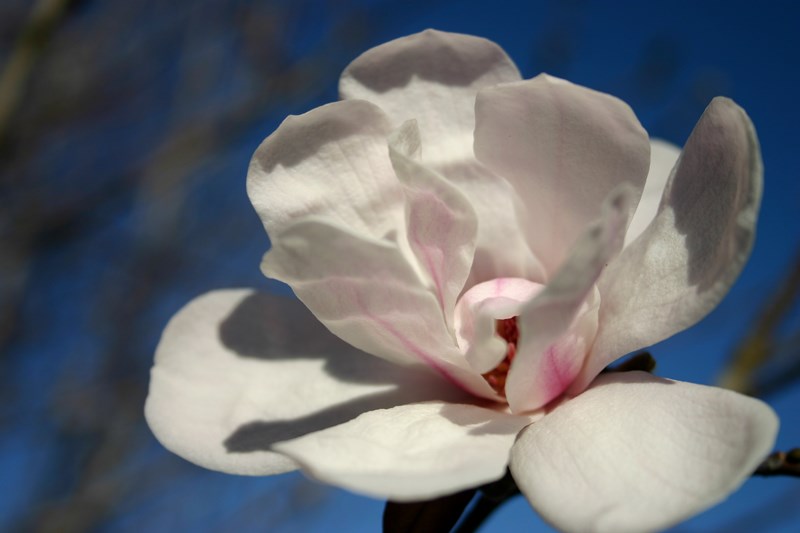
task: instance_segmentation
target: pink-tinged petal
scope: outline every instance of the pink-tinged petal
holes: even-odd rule
[[[265,139],[252,158],[248,172],[247,187],[250,199],[270,235],[277,233],[298,219],[309,215],[327,218],[351,230],[380,238],[396,229],[403,221],[403,194],[392,169],[386,147],[386,138],[392,130],[389,120],[375,105],[362,101],[347,101],[325,105],[299,116],[289,116],[274,133]]]
[[[441,173],[467,197],[478,215],[478,235],[469,285],[499,277],[515,277],[544,281],[544,270],[517,229],[522,225],[517,213],[519,200],[510,185],[475,160],[473,152],[474,111],[476,94],[482,88],[521,79],[518,70],[502,49],[490,41],[479,37],[428,30],[421,33],[398,39],[369,50],[353,61],[343,74],[340,81],[340,93],[343,99],[363,99],[374,103],[387,113],[396,128],[409,119],[417,120],[424,146],[419,162]]]
[[[165,330],[157,350],[145,410],[146,419],[154,434],[165,447],[188,460],[210,469],[245,475],[269,475],[296,469],[294,461],[272,450],[272,444],[346,422],[367,411],[430,399],[458,400],[466,394],[424,369],[400,368],[356,350],[331,334],[296,300],[244,290],[227,290],[209,293],[192,301],[173,318]]]
[[[689,138],[665,191],[659,212],[644,232],[610,265],[598,283],[601,294],[600,329],[590,358],[575,386],[575,392],[586,386],[602,368],[625,354],[660,341],[696,323],[715,307],[728,291],[747,260],[754,240],[756,220],[761,198],[763,170],[758,142],[753,126],[745,112],[728,98],[715,98],[706,110]]]
[[[627,232],[625,244],[626,246],[638,237],[656,216],[667,183],[671,173],[680,155],[681,149],[673,144],[661,140],[651,139],[651,154],[650,167],[644,189],[640,200]]]
[[[542,283],[546,282],[547,275],[541,262],[534,254],[520,229],[524,224],[524,207],[516,192],[506,180],[497,176],[474,158],[455,164],[440,165],[436,168],[467,197],[475,210],[478,220],[478,231],[473,263],[466,287],[497,278],[507,277],[527,279]]]
[[[491,41],[473,36],[429,30],[420,33],[394,40],[369,50],[353,61],[342,74],[339,89],[343,99],[361,99],[373,102],[386,112],[396,127],[410,119],[418,120],[426,148],[426,162],[451,160],[458,161],[472,155],[472,134],[474,127],[474,109],[475,95],[483,87],[521,79],[517,68],[501,48]]]
[[[634,189],[637,200],[644,185],[649,164],[649,143],[647,135],[628,105],[617,98],[541,74],[532,80],[504,84],[482,90],[477,96],[474,153],[489,169],[510,181],[525,205],[523,227],[533,252],[549,273],[555,272],[587,224],[598,218],[603,200],[620,183],[628,183]]]
[[[593,341],[597,326],[598,301],[595,283],[608,262],[613,259],[622,247],[632,201],[635,194],[627,185],[620,185],[604,203],[602,218],[589,226],[574,246],[569,257],[553,279],[542,292],[526,305],[517,319],[519,334],[516,356],[511,365],[506,385],[506,396],[513,412],[522,412],[540,408],[563,393],[581,369]]]
[[[504,319],[517,315],[516,310],[520,304],[506,300],[490,299],[477,304],[473,312],[471,328],[472,338],[466,346],[465,357],[471,368],[482,375],[496,368],[506,358],[508,351],[508,343],[496,334],[496,323],[500,314]],[[502,305],[502,309],[498,310],[498,303]]]
[[[278,445],[276,449],[296,460],[307,474],[318,480],[370,496],[398,501],[410,501],[431,499],[496,480],[505,474],[509,452],[519,431],[534,420],[536,416],[516,416],[472,405],[428,402],[369,412],[350,422]]]
[[[463,194],[436,172],[416,160],[421,150],[419,131],[415,121],[408,121],[391,136],[389,144],[390,158],[398,178],[403,185],[406,201],[406,235],[408,243],[436,296],[446,321],[450,327],[456,300],[463,288],[472,265],[477,231],[477,218],[474,210]]]
[[[778,427],[775,413],[765,403],[727,390],[661,379],[642,372],[604,374],[584,393],[559,405],[542,419],[524,430],[511,452],[511,471],[522,492],[544,519],[562,532],[598,532],[659,531],[702,511],[723,500],[746,480],[772,448]]]
[[[408,261],[395,242],[371,238],[317,219],[307,218],[274,236],[272,249],[263,257],[262,270],[267,276],[287,283],[320,321],[333,333],[361,350],[400,364],[423,364],[475,394],[492,399],[497,397],[480,376],[471,371],[459,351],[443,316],[437,297]]]
[[[465,353],[467,361],[474,370],[482,374],[489,372],[499,365],[508,353],[508,342],[497,334],[497,321],[517,316],[524,305],[543,289],[543,285],[519,278],[497,278],[474,286],[464,293],[459,300],[454,311],[454,319],[456,340],[461,350]]]

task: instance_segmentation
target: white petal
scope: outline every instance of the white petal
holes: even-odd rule
[[[758,142],[752,124],[744,111],[729,99],[716,97],[708,107],[689,138],[666,189],[659,213],[647,228],[606,270],[598,283],[601,294],[600,327],[590,360],[583,370],[574,392],[587,385],[602,368],[625,354],[660,341],[694,324],[712,310],[725,295],[746,262],[753,243],[762,187],[762,166]]]
[[[531,504],[547,521],[560,530],[570,532],[640,532],[662,530],[723,500],[746,480],[772,448],[778,426],[774,412],[762,402],[722,389],[666,380],[640,372],[602,374],[589,389],[577,397],[566,401],[523,432],[512,450],[511,471],[518,485]]]
[[[595,335],[597,324],[597,302],[595,284],[606,264],[618,253],[622,246],[634,192],[626,185],[622,185],[610,194],[603,207],[603,217],[588,228],[575,245],[568,259],[545,289],[525,306],[518,318],[519,338],[516,355],[508,375],[506,393],[509,404],[515,413],[540,408],[564,392],[581,369]]]
[[[373,102],[386,112],[397,127],[408,119],[417,119],[426,147],[426,162],[456,160],[472,156],[472,134],[474,127],[474,110],[475,96],[480,88],[520,79],[518,70],[502,49],[494,43],[480,37],[430,30],[394,40],[367,51],[351,63],[341,76],[339,89],[343,99],[361,99]]]
[[[499,85],[480,91],[476,103],[475,155],[491,170],[511,182],[525,206],[524,230],[534,253],[549,273],[555,272],[586,225],[598,218],[603,201],[617,185],[627,181],[634,189],[637,200],[645,183],[649,161],[649,139],[628,105],[617,98],[541,74],[532,80]]]
[[[326,331],[298,301],[247,290],[226,290],[206,294],[189,303],[169,323],[158,346],[145,408],[145,415],[150,428],[165,447],[188,460],[207,468],[236,474],[267,475],[295,469],[297,465],[284,455],[271,451],[273,443],[293,438],[347,421],[366,411],[426,399],[464,397],[456,389],[428,371],[397,367],[354,349]]]
[[[392,129],[386,116],[375,105],[362,101],[347,101],[325,105],[302,115],[288,117],[275,132],[265,139],[253,156],[248,173],[247,188],[250,199],[271,237],[290,224],[308,215],[326,218],[352,230],[379,238],[396,229],[403,219],[403,194],[392,169],[386,147],[386,138]]]
[[[465,286],[471,286],[494,279],[508,277],[526,279],[540,283],[546,282],[547,275],[540,261],[534,254],[520,229],[524,226],[523,218],[524,210],[521,201],[516,192],[504,178],[499,177],[475,159],[471,158],[455,163],[433,166],[466,196],[476,212],[478,219],[478,232],[472,268]]]
[[[398,39],[369,50],[351,63],[342,75],[340,82],[340,93],[343,99],[363,99],[377,104],[387,113],[396,128],[409,119],[416,119],[424,145],[419,161],[442,174],[460,189],[475,209],[479,220],[476,250],[468,285],[499,277],[516,277],[540,281],[545,281],[544,270],[516,228],[522,225],[517,215],[518,199],[508,183],[475,160],[473,153],[474,110],[476,94],[481,88],[520,79],[518,70],[502,49],[490,41],[479,37],[429,30]]]
[[[471,371],[457,347],[434,292],[424,285],[393,241],[369,238],[317,219],[306,218],[273,237],[273,247],[264,257],[262,269],[267,276],[283,281],[292,287],[296,294],[325,326],[338,336],[361,350],[400,364],[424,364],[473,393],[488,398],[496,397],[480,375]]]
[[[409,501],[431,499],[496,480],[504,475],[508,461],[509,451],[519,431],[537,417],[511,415],[472,405],[428,402],[369,412],[345,424],[277,445],[277,449],[296,460],[307,474],[321,481],[371,496],[399,501]]]
[[[461,296],[455,309],[455,333],[458,344],[473,369],[482,374],[495,369],[505,358],[508,351],[508,342],[497,334],[497,320],[507,319],[519,315],[521,308],[545,287],[524,279],[514,278],[497,278],[474,286]]]
[[[505,359],[508,349],[508,344],[496,334],[497,312],[496,305],[500,303],[516,308],[520,307],[518,303],[506,300],[502,302],[496,299],[482,301],[474,307],[472,321],[472,339],[467,345],[465,356],[471,368],[482,374],[486,373],[494,369]],[[519,314],[515,309],[508,313],[509,317]]]
[[[651,139],[651,154],[650,167],[644,189],[640,200],[627,232],[625,244],[626,246],[638,237],[650,223],[656,215],[668,180],[681,152],[680,148],[668,142],[656,139]]]
[[[406,233],[409,245],[434,291],[448,326],[452,327],[452,318],[456,299],[463,289],[473,261],[477,229],[477,219],[474,209],[462,193],[436,172],[414,159],[421,149],[419,131],[415,121],[408,121],[391,136],[389,146],[390,157],[398,178],[403,183],[406,200]]]

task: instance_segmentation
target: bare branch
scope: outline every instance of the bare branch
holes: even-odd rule
[[[66,13],[73,0],[39,0],[33,8],[28,22],[22,31],[15,47],[12,51],[0,77],[0,144],[1,144],[14,112],[22,98],[27,81],[34,66],[56,26]]]
[[[769,477],[776,476],[783,476],[800,477],[800,448],[795,448],[787,452],[777,451],[768,456],[756,470],[753,474],[755,476]]]
[[[777,286],[771,298],[758,318],[753,328],[734,353],[729,365],[720,379],[720,386],[747,394],[755,394],[759,388],[756,383],[756,373],[776,354],[776,332],[800,295],[800,253],[796,259],[783,283]]]

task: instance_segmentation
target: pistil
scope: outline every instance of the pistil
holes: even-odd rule
[[[505,357],[497,367],[490,371],[482,375],[495,392],[504,397],[505,397],[505,386],[508,372],[512,362],[516,354],[516,350],[519,334],[516,316],[509,318],[496,320],[496,333],[507,342],[507,349]]]

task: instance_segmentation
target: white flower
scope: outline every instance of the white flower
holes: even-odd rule
[[[773,445],[778,421],[770,408],[758,401],[724,390],[662,379],[640,372],[597,374],[619,357],[663,339],[697,322],[720,301],[742,268],[751,249],[761,192],[761,162],[756,136],[746,113],[727,98],[713,100],[681,152],[667,143],[651,142],[629,107],[616,98],[543,75],[522,82],[513,62],[494,43],[471,36],[428,31],[371,49],[348,66],[339,83],[342,100],[287,119],[256,151],[248,174],[248,193],[273,242],[261,266],[267,276],[286,282],[322,324],[348,345],[323,330],[295,301],[244,290],[212,292],[192,302],[171,321],[158,348],[145,414],[163,445],[199,465],[232,473],[266,475],[301,468],[313,478],[369,495],[403,501],[431,498],[500,479],[508,466],[529,502],[555,527],[569,531],[644,531],[665,528],[722,500],[747,478]]]

